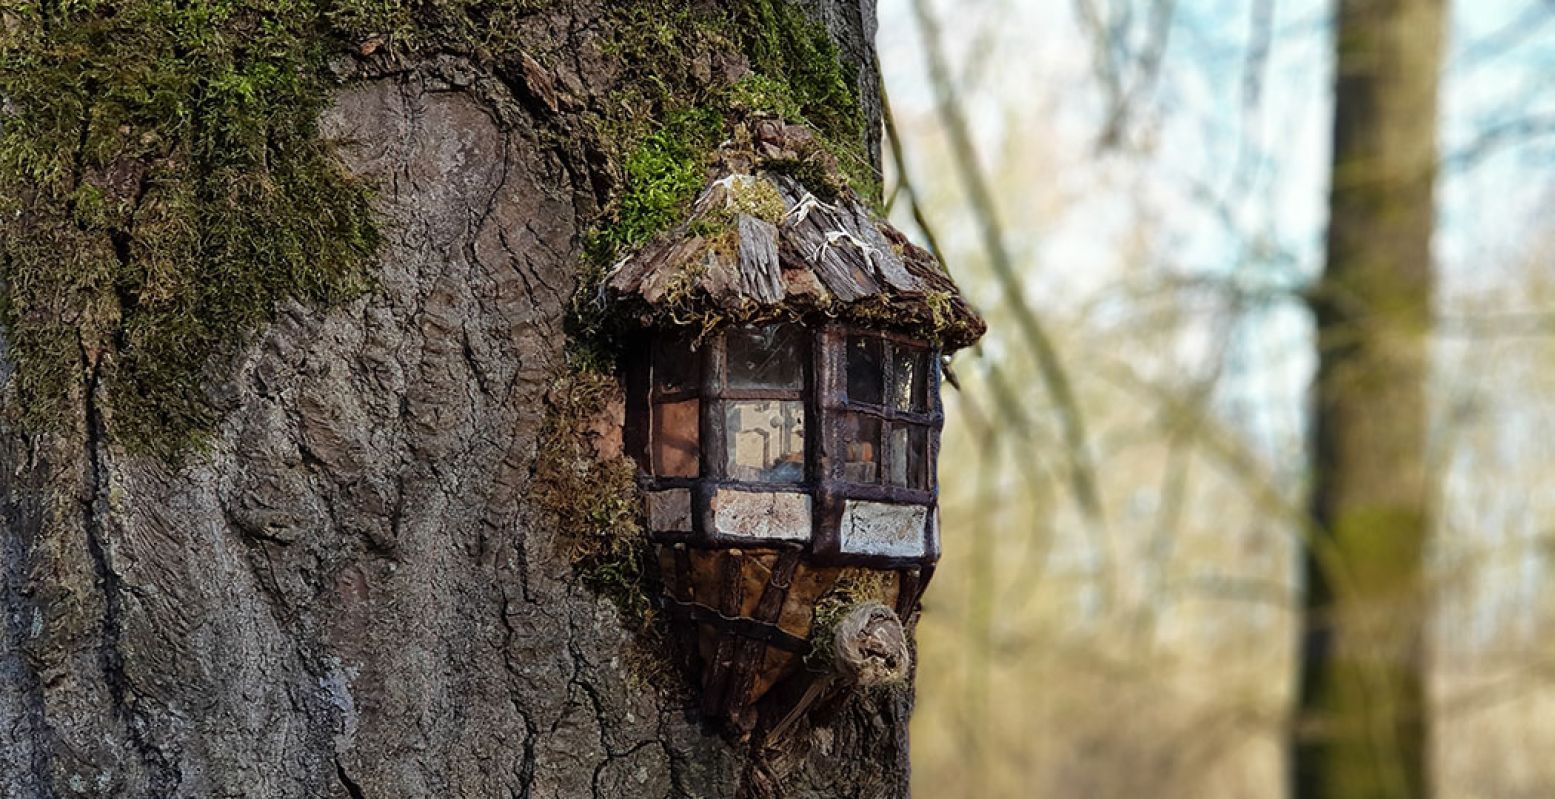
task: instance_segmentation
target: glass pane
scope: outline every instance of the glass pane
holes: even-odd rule
[[[928,364],[927,351],[898,346],[893,349],[894,384],[893,399],[894,407],[900,410],[923,411],[927,409],[927,391]]]
[[[892,485],[926,490],[928,486],[928,433],[927,429],[915,426],[896,426],[891,429],[891,450],[887,481]]]
[[[727,476],[733,479],[754,482],[801,482],[804,478],[804,407],[801,401],[729,401],[725,406],[727,449]]]
[[[699,473],[699,400],[693,399],[679,402],[658,404],[653,407],[651,430],[651,446],[654,475],[668,477],[696,477]]]
[[[914,427],[910,428],[907,471],[909,487],[926,490],[930,488],[929,430],[925,428]]]
[[[660,336],[655,339],[653,350],[653,368],[655,384],[659,392],[673,392],[698,388],[699,361],[698,354],[691,347],[687,339],[668,336]]]
[[[848,338],[846,358],[847,397],[850,402],[874,404],[882,404],[884,398],[882,350],[882,342],[878,338],[853,336]]]
[[[791,325],[771,325],[763,327],[735,329],[728,332],[726,339],[728,366],[728,387],[736,389],[771,388],[801,389],[803,382],[803,330]]]
[[[879,466],[881,435],[881,421],[877,418],[853,414],[843,418],[841,435],[846,455],[843,476],[845,480],[858,483],[879,483]]]

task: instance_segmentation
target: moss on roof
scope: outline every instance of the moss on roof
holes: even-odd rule
[[[827,199],[789,175],[771,171],[768,164],[798,161],[812,136],[798,126],[760,125],[722,150],[719,171],[704,187],[685,219],[620,260],[606,276],[598,301],[601,315],[620,319],[623,314],[641,325],[689,327],[703,333],[726,324],[826,317],[909,333],[953,351],[979,339],[986,326],[938,262],[843,188]]]

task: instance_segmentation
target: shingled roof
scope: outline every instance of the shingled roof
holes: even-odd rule
[[[603,287],[607,300],[637,307],[646,323],[712,326],[725,321],[744,322],[784,317],[799,318],[817,315],[910,333],[952,350],[974,343],[987,327],[935,258],[847,193],[826,202],[790,176],[756,169],[749,172],[727,171],[711,180],[696,200],[688,219],[614,265]]]

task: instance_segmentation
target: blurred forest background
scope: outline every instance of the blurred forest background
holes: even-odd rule
[[[1306,294],[1323,271],[1333,125],[1335,7],[1325,0],[881,0],[878,43],[893,120],[886,184],[894,219],[937,248],[992,324],[980,347],[957,357],[942,459],[945,558],[925,601],[913,742],[915,793],[925,797],[1282,797],[1298,675],[1303,550],[1310,483],[1310,391],[1319,355]],[[1431,778],[1437,797],[1555,797],[1555,655],[1544,633],[1555,625],[1555,592],[1542,590],[1555,568],[1555,214],[1555,3],[1549,0],[1449,1],[1441,70],[1426,454],[1433,517],[1425,580]]]

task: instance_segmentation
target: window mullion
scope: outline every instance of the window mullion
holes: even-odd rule
[[[816,444],[815,452],[811,455],[814,485],[812,525],[812,551],[833,556],[840,552],[840,520],[844,501],[840,491],[846,459],[846,444],[841,434],[845,410],[843,398],[846,382],[846,335],[839,326],[828,324],[818,328],[813,339],[812,352],[813,383],[811,400],[817,411],[811,441]]]
[[[885,413],[881,424],[880,449],[876,478],[879,484],[885,486],[893,485],[890,478],[890,471],[894,463],[895,449],[893,434],[895,427],[894,403],[897,389],[894,365],[894,343],[881,336],[881,358],[880,367],[882,374],[881,382],[883,391],[881,408]]]
[[[702,376],[701,429],[702,451],[702,478],[721,481],[727,477],[727,443],[726,414],[724,406],[723,391],[727,361],[723,334],[712,338],[705,349]]]

